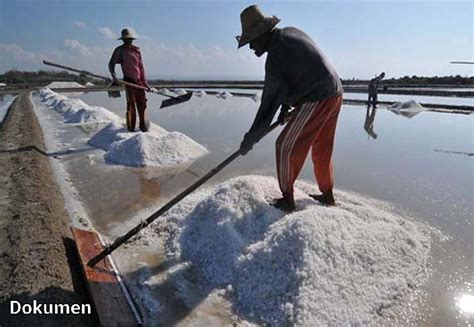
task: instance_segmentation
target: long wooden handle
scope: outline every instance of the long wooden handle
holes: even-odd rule
[[[43,61],[44,64],[47,65],[68,70],[87,75],[97,78],[105,80],[110,80],[110,78],[100,75],[95,74],[84,70],[80,70],[75,68],[62,65],[44,60]],[[134,88],[141,89],[146,91],[150,91],[148,88],[143,86],[128,82],[121,80],[117,80],[117,82],[123,85],[129,86]]]
[[[240,149],[239,149],[197,181],[179,194],[146,219],[138,224],[125,234],[116,238],[113,243],[107,246],[104,250],[94,257],[87,264],[92,267],[108,255],[133,236],[146,227],[156,219],[162,215],[207,181],[215,175],[234,160],[240,155]],[[262,138],[265,136],[281,124],[281,122],[277,121],[269,127],[269,128]]]

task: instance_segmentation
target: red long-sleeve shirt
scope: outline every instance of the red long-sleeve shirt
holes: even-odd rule
[[[146,78],[140,51],[139,47],[132,45],[121,45],[115,49],[113,53],[109,62],[109,70],[113,77],[115,74],[115,64],[121,64],[122,70],[124,76],[134,80],[139,84],[144,86],[148,86]]]

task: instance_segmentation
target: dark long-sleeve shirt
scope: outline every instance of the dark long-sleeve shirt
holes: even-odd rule
[[[253,124],[247,135],[258,140],[267,130],[277,110],[281,104],[295,106],[307,102],[314,102],[342,94],[343,90],[341,80],[331,64],[310,37],[302,31],[293,27],[288,27],[281,29],[274,29],[269,45],[265,68],[265,79],[262,100]]]
[[[124,77],[132,80],[139,84],[144,86],[148,85],[146,78],[140,51],[139,47],[132,45],[128,46],[122,45],[115,49],[113,53],[109,62],[109,70],[113,77],[115,74],[115,67],[116,63],[121,64],[122,70]]]
[[[369,93],[372,94],[376,94],[379,87],[383,78],[382,76],[378,76],[374,78],[369,81]]]

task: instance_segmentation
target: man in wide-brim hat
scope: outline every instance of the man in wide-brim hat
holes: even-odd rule
[[[272,204],[279,209],[290,211],[295,210],[294,191],[294,183],[311,148],[315,175],[321,194],[310,195],[316,200],[327,205],[335,205],[333,190],[334,184],[333,179],[332,156],[337,119],[342,103],[343,90],[341,80],[332,65],[309,36],[297,28],[289,27],[280,29],[275,27],[281,20],[276,17],[266,17],[255,4],[243,10],[241,14],[242,33],[237,39],[239,48],[249,43],[251,48],[259,58],[267,51],[264,87],[260,106],[250,130],[246,133],[241,144],[240,152],[244,155],[254,146],[267,131],[277,110],[281,106],[279,120],[288,122],[276,141],[276,159],[279,184],[283,197],[275,200]],[[287,111],[291,106],[296,108],[289,118]]]
[[[146,78],[140,49],[131,43],[137,38],[130,29],[124,28],[121,32],[121,37],[117,40],[122,40],[123,44],[115,49],[109,61],[109,70],[114,80],[116,80],[115,67],[116,64],[121,64],[124,81],[143,86],[150,89]],[[127,108],[126,117],[127,127],[129,131],[134,131],[136,123],[136,112],[138,111],[140,123],[139,127],[142,132],[146,132],[148,128],[146,121],[145,113],[147,100],[146,95],[144,90],[128,86],[126,86]]]

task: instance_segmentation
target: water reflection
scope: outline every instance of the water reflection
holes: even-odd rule
[[[121,94],[119,90],[108,90],[107,93],[110,99],[111,98],[120,98],[121,96]]]
[[[458,308],[462,314],[469,315],[474,315],[474,295],[470,294],[462,294],[458,300],[457,303]]]
[[[408,109],[410,110],[402,110],[398,108],[394,108],[388,107],[388,110],[397,115],[410,119],[414,117],[420,113],[424,111],[425,110]]]
[[[364,129],[367,133],[370,138],[371,136],[374,140],[377,138],[377,134],[373,131],[375,117],[377,109],[375,108],[373,108],[371,113],[369,115],[370,107],[371,106],[368,106],[366,112],[366,116],[364,124]]]

